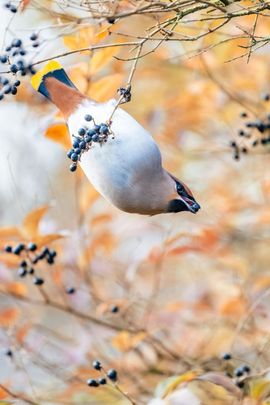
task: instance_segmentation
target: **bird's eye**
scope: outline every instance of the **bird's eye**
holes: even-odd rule
[[[176,187],[177,191],[178,194],[182,194],[185,190],[183,186],[181,185],[183,184],[177,183]]]

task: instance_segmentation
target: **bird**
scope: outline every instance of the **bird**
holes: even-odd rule
[[[63,113],[72,140],[84,123],[84,118],[87,114],[93,117],[95,123],[107,122],[113,112],[110,128],[114,136],[109,136],[105,144],[95,143],[87,152],[82,154],[79,163],[85,175],[99,193],[108,201],[119,209],[125,212],[144,215],[154,215],[168,213],[176,213],[186,211],[196,214],[200,207],[188,186],[183,182],[163,168],[160,149],[151,134],[146,130],[129,114],[123,108],[117,107],[117,99],[111,99],[106,102],[97,102],[85,96],[76,88],[59,62],[52,60],[32,77],[31,83],[34,89],[51,101]]]

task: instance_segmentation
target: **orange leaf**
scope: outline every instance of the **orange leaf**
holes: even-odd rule
[[[39,224],[42,218],[48,210],[48,206],[43,206],[29,213],[25,218],[23,224],[24,233],[25,233],[27,237],[32,238],[38,235],[38,230]]]
[[[25,285],[21,283],[17,282],[11,282],[5,285],[6,291],[7,291],[12,294],[15,295],[21,296],[25,296],[27,293],[27,289]]]
[[[106,48],[95,51],[95,52],[91,59],[89,75],[93,75],[102,69],[106,64],[110,62],[119,49],[116,47],[109,47],[111,48]]]
[[[22,6],[21,9],[23,12],[28,5],[29,5],[31,0],[22,0],[21,3]]]
[[[68,129],[65,123],[55,123],[48,127],[45,133],[45,137],[58,143],[65,147],[66,149],[70,148],[71,144],[69,133]]]
[[[8,267],[9,267],[13,268],[18,266],[21,259],[19,257],[9,253],[4,253],[0,255],[0,259],[1,263],[3,263]]]
[[[120,86],[122,82],[122,74],[117,73],[119,74],[113,74],[102,78],[96,81],[91,84],[88,96],[93,99],[97,101],[102,102],[107,100],[112,97],[116,95],[117,90]]]
[[[51,243],[62,238],[64,238],[64,235],[58,234],[47,234],[49,235],[44,235],[36,237],[33,241],[39,246],[37,247],[41,247],[43,246]]]
[[[12,324],[17,320],[19,314],[19,310],[15,308],[7,308],[1,311],[0,312],[0,325],[3,327],[8,327]]]
[[[2,400],[6,398],[7,398],[8,395],[6,391],[1,387],[0,388],[0,400]],[[8,404],[7,401],[6,404]]]
[[[27,323],[23,325],[18,329],[17,328],[16,335],[17,341],[21,344],[22,344],[27,334],[31,328],[31,324],[29,323]]]
[[[0,229],[0,238],[12,238],[19,237],[21,236],[21,232],[20,232],[19,228],[15,227],[4,227]]]

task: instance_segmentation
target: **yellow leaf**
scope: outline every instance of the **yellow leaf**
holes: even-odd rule
[[[48,206],[44,206],[42,207],[37,209],[29,213],[25,218],[23,224],[23,228],[24,232],[28,238],[32,238],[38,235],[38,230],[39,224],[42,218],[48,210]]]
[[[174,391],[177,387],[183,383],[185,383],[193,380],[198,375],[194,372],[188,372],[181,375],[171,377],[163,381],[159,384],[158,385],[155,391],[155,394],[157,397],[164,398]]]
[[[146,337],[146,333],[142,332],[140,332],[134,335],[129,333],[128,331],[123,331],[113,337],[112,341],[112,345],[120,351],[125,352],[126,352],[135,348]]]
[[[21,232],[20,232],[19,228],[15,227],[4,227],[0,229],[0,238],[12,238],[19,237],[21,236]]]
[[[92,44],[97,42],[98,37],[97,39],[95,36],[95,29],[92,27],[88,27],[80,30],[73,35],[63,37],[64,43],[68,48],[72,50],[76,50],[82,48],[91,47]]]
[[[93,75],[99,71],[103,67],[112,60],[113,56],[116,54],[119,49],[116,47],[111,47],[102,49],[96,51],[95,52],[91,59],[89,75]]]
[[[49,234],[47,235],[42,235],[35,238],[34,239],[33,241],[37,244],[39,248],[43,246],[51,243],[62,238],[64,238],[64,235],[58,234]]]
[[[88,96],[93,99],[97,101],[102,102],[108,100],[108,99],[117,95],[117,89],[121,86],[122,80],[122,74],[113,74],[108,76],[107,76],[100,79],[91,84]]]
[[[255,399],[257,400],[261,400],[265,399],[269,396],[270,392],[270,381],[264,378],[259,378],[261,379],[256,379],[251,381],[250,384],[250,396]]]
[[[66,148],[66,149],[70,148],[71,144],[69,133],[68,129],[65,123],[55,123],[50,126],[47,129],[45,133],[45,137],[54,141],[60,144]]]

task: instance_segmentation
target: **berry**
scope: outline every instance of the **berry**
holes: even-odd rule
[[[22,48],[19,52],[20,55],[22,56],[26,55],[27,52],[23,49]]]
[[[74,162],[78,161],[78,155],[77,154],[73,152],[71,156],[71,160]]]
[[[113,17],[108,17],[107,19],[108,23],[113,24],[115,23],[115,18]]]
[[[30,268],[28,272],[30,275],[33,275],[35,271],[34,268]]]
[[[11,5],[9,2],[7,4],[6,2],[4,6],[8,9],[12,6]]]
[[[10,10],[12,13],[16,13],[17,11],[17,7],[16,7],[13,5],[10,6]]]
[[[97,370],[101,370],[101,365],[100,361],[96,360],[92,363],[93,368]]]
[[[33,41],[37,40],[38,36],[38,34],[36,33],[32,33],[30,37],[30,40]]]
[[[26,70],[24,69],[22,70],[21,71],[21,75],[24,76],[27,74]]]
[[[95,125],[93,129],[94,129],[95,133],[99,133],[100,129],[100,125]]]
[[[102,124],[100,128],[100,133],[104,134],[108,134],[109,133],[109,129],[107,125],[103,124]]]
[[[227,361],[232,359],[232,357],[230,353],[224,353],[222,357],[222,359]]]
[[[107,384],[107,382],[106,378],[103,377],[98,379],[98,383],[101,385],[103,385]]]
[[[33,42],[32,45],[32,47],[36,48],[39,47],[40,43],[39,45],[39,42]]]
[[[117,381],[117,371],[114,369],[110,369],[107,373],[108,378],[112,381]]]
[[[238,367],[240,368],[235,369],[234,373],[236,377],[240,377],[243,376],[244,373],[242,367]]]
[[[37,245],[34,243],[30,243],[28,246],[28,250],[33,252],[34,251],[37,249]]]
[[[111,308],[111,312],[114,313],[120,312],[119,311],[119,307],[118,306],[114,306]]]
[[[78,148],[81,140],[77,138],[75,138],[73,142],[73,146],[74,148]]]
[[[9,94],[11,92],[12,88],[9,84],[5,86],[4,86],[3,90],[4,94]]]
[[[243,118],[245,118],[249,115],[245,112],[241,112],[240,116]]]
[[[79,146],[81,149],[85,149],[86,148],[86,144],[85,141],[81,141],[79,145]]]
[[[10,52],[11,50],[11,46],[9,46],[5,48],[6,53],[7,52]]]
[[[11,253],[12,251],[12,247],[9,245],[7,245],[4,250],[5,250],[5,252]]]
[[[245,381],[237,381],[236,384],[236,386],[240,388],[244,388],[245,383],[243,382]]]
[[[25,248],[24,244],[19,244],[13,249],[13,253],[16,255],[20,255],[20,254],[24,249]]]
[[[31,74],[34,75],[36,73],[36,69],[31,65],[29,65],[28,68]]]
[[[72,154],[74,153],[74,149],[70,149],[67,153],[67,157],[70,158],[71,158]]]
[[[239,130],[238,133],[239,136],[245,136],[245,132],[243,130]]]
[[[0,94],[0,101],[3,100],[4,96],[3,94]]]
[[[12,42],[11,46],[13,47],[17,47],[17,48],[21,47],[22,43],[23,42],[19,39],[14,39]]]
[[[94,142],[99,142],[100,139],[98,134],[94,134],[96,135],[93,135],[92,140]]]
[[[11,90],[11,94],[14,95],[18,94],[17,93],[17,89],[14,85]]]
[[[91,115],[90,114],[86,114],[84,118],[86,122],[87,120],[88,122],[92,120],[93,119]]]
[[[230,144],[231,147],[235,148],[237,145],[235,141],[232,141]]]
[[[80,136],[81,136],[85,135],[86,131],[84,128],[79,128],[78,133]]]
[[[236,153],[234,156],[235,161],[236,160],[239,160],[239,154]]]
[[[12,64],[10,67],[10,71],[13,73],[17,73],[18,69],[17,65],[16,64]]]
[[[266,94],[263,96],[263,100],[265,101],[269,101],[270,99],[270,94]]]
[[[27,275],[27,271],[25,267],[21,267],[19,268],[17,273],[19,277],[25,277]]]
[[[51,265],[54,264],[54,258],[50,256],[50,257],[47,258],[47,263]]]
[[[6,356],[11,357],[13,356],[13,353],[11,349],[9,347],[7,350],[6,348],[5,354]]]
[[[254,140],[256,141],[253,141],[252,146],[255,147],[258,145],[258,140]]]
[[[87,385],[93,387],[98,387],[99,385],[99,384],[96,380],[92,379],[88,379],[87,381]]]
[[[86,143],[90,143],[92,139],[92,136],[88,135],[85,136],[85,141]]]
[[[70,165],[70,170],[71,172],[75,172],[77,168],[77,164],[75,163],[74,163]]]
[[[20,267],[25,267],[23,268],[27,267],[27,263],[24,259],[20,264]]]
[[[92,137],[92,136],[96,134],[96,131],[94,129],[90,129],[87,131],[87,135]]]
[[[0,58],[0,62],[2,63],[6,63],[8,59],[7,56],[8,55],[1,55]]]
[[[74,153],[76,153],[78,155],[82,154],[81,153],[81,149],[80,148],[76,148],[74,151]]]
[[[66,289],[66,293],[69,294],[74,294],[76,291],[74,287],[70,287]]]
[[[248,365],[243,365],[245,366],[242,366],[243,371],[246,373],[250,373],[251,369]]]
[[[247,148],[245,147],[243,147],[241,151],[243,152],[241,153],[247,154],[248,152]]]
[[[14,83],[14,87],[15,85],[16,87],[20,86],[21,83],[20,80],[16,80]]]
[[[40,286],[44,284],[44,280],[42,278],[36,277],[33,279],[33,283],[36,285]]]
[[[9,80],[7,78],[3,78],[2,80],[2,84],[5,85],[9,84]]]

